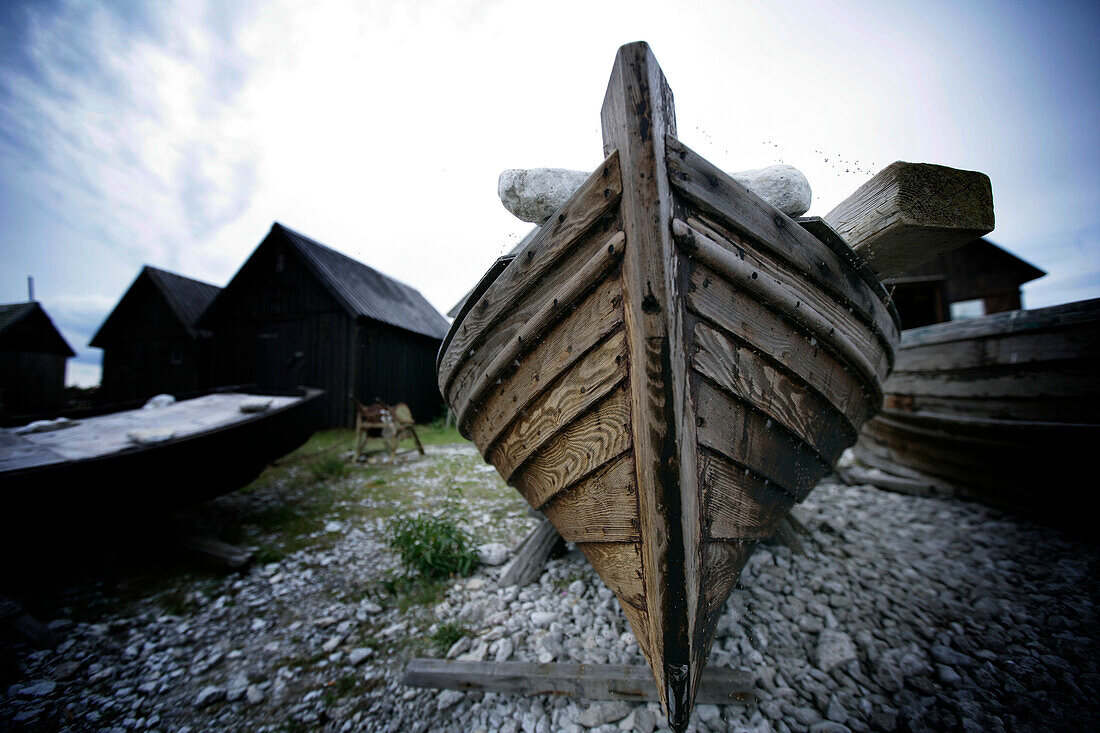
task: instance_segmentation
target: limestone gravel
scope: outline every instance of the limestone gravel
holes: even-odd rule
[[[383,520],[354,523],[336,511],[325,523],[326,540],[240,574],[180,574],[172,605],[163,594],[123,593],[119,586],[87,579],[67,590],[44,616],[61,640],[55,650],[35,650],[11,641],[3,647],[8,675],[0,699],[0,730],[168,730],[481,731],[664,731],[664,719],[655,703],[641,705],[408,688],[400,683],[405,661],[431,653],[466,659],[642,664],[644,659],[616,601],[576,550],[550,562],[538,582],[526,588],[499,588],[500,566],[482,566],[473,578],[455,580],[427,606],[371,590],[396,561],[385,545]],[[756,677],[756,700],[748,705],[697,705],[690,731],[1085,730],[1100,728],[1100,672],[1097,651],[1097,545],[959,500],[904,496],[825,480],[795,512],[808,531],[799,555],[782,545],[763,545],[752,557],[718,624],[710,665],[750,670]],[[467,494],[461,506],[479,543],[514,544],[534,522],[518,506],[502,520],[487,500]],[[427,463],[394,466],[387,479],[421,491],[417,470],[436,460],[467,461],[465,472],[505,490],[468,446],[429,449]],[[445,623],[458,624],[465,635],[448,651],[437,652],[425,641]]]

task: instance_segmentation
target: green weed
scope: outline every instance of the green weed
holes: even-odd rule
[[[430,636],[430,640],[435,648],[442,653],[446,652],[460,639],[467,635],[468,629],[464,626],[455,622],[448,622],[439,625],[434,633]]]
[[[477,561],[477,554],[471,535],[464,530],[444,511],[437,515],[418,514],[411,516],[398,516],[389,523],[390,538],[389,546],[400,554],[402,564],[408,573],[415,573],[429,579],[442,579],[453,575],[466,576],[472,573]]]

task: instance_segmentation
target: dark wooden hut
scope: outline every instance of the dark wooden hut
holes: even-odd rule
[[[366,403],[378,400],[407,403],[417,421],[427,421],[441,412],[443,402],[436,385],[434,360],[449,323],[417,290],[277,223],[199,320],[201,326],[214,332],[214,378],[218,384],[257,383],[272,390],[305,385],[326,389],[323,426],[350,426],[354,418],[354,399]]]
[[[962,247],[885,281],[887,288],[891,291],[904,328],[914,328],[951,320],[952,305],[968,303],[974,306],[973,315],[984,315],[1022,308],[1021,285],[1047,274],[984,238],[980,238]]]
[[[64,384],[67,359],[76,354],[58,330],[49,316],[37,301],[0,305],[0,414],[7,416],[43,413],[60,409],[64,402]]]
[[[211,335],[197,326],[198,318],[221,289],[214,285],[145,265],[91,341],[91,346],[103,349],[102,377],[97,399],[105,403],[143,399],[162,393],[186,395],[209,387]]]

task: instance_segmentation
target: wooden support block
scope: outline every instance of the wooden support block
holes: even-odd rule
[[[512,559],[503,571],[499,583],[500,587],[518,586],[522,587],[528,585],[540,576],[549,557],[565,543],[549,520],[544,519],[518,546]]]
[[[960,170],[940,165],[900,162],[888,166],[823,217],[872,268],[881,277],[897,275],[968,243],[993,230],[994,222],[992,190],[988,176],[980,172]]]
[[[572,663],[484,662],[465,662],[415,657],[406,667],[403,682],[407,686],[528,695],[552,694],[569,696],[592,700],[621,700],[639,702],[658,701],[658,696],[652,673],[646,665],[588,665]],[[754,676],[746,671],[708,668],[703,671],[696,698],[696,704],[749,704],[753,699]]]
[[[51,649],[57,646],[58,640],[54,632],[29,614],[16,602],[4,596],[0,596],[0,622],[14,631],[20,640],[28,642],[37,649]]]

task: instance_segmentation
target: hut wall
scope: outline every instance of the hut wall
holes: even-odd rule
[[[360,402],[368,403],[380,400],[390,404],[406,402],[418,422],[427,422],[439,415],[443,408],[443,401],[436,382],[435,360],[442,341],[373,321],[359,324],[358,343],[356,397]]]
[[[0,350],[0,411],[6,415],[37,414],[60,410],[64,403],[64,382],[67,357],[62,355],[36,352]]]
[[[207,351],[208,345],[193,337],[182,324],[162,296],[148,280],[141,280],[111,316],[107,331],[98,338],[97,344],[104,349],[101,384],[97,399],[102,402],[119,402],[143,399],[162,393],[181,395],[192,393],[208,386],[209,365]]]
[[[353,418],[349,369],[349,316],[295,254],[287,251],[281,242],[273,242],[271,247],[260,247],[234,280],[212,319],[211,328],[214,332],[215,381],[222,385],[255,383],[270,389],[292,388],[299,385],[323,388],[326,393],[321,426],[330,427],[350,425]]]

